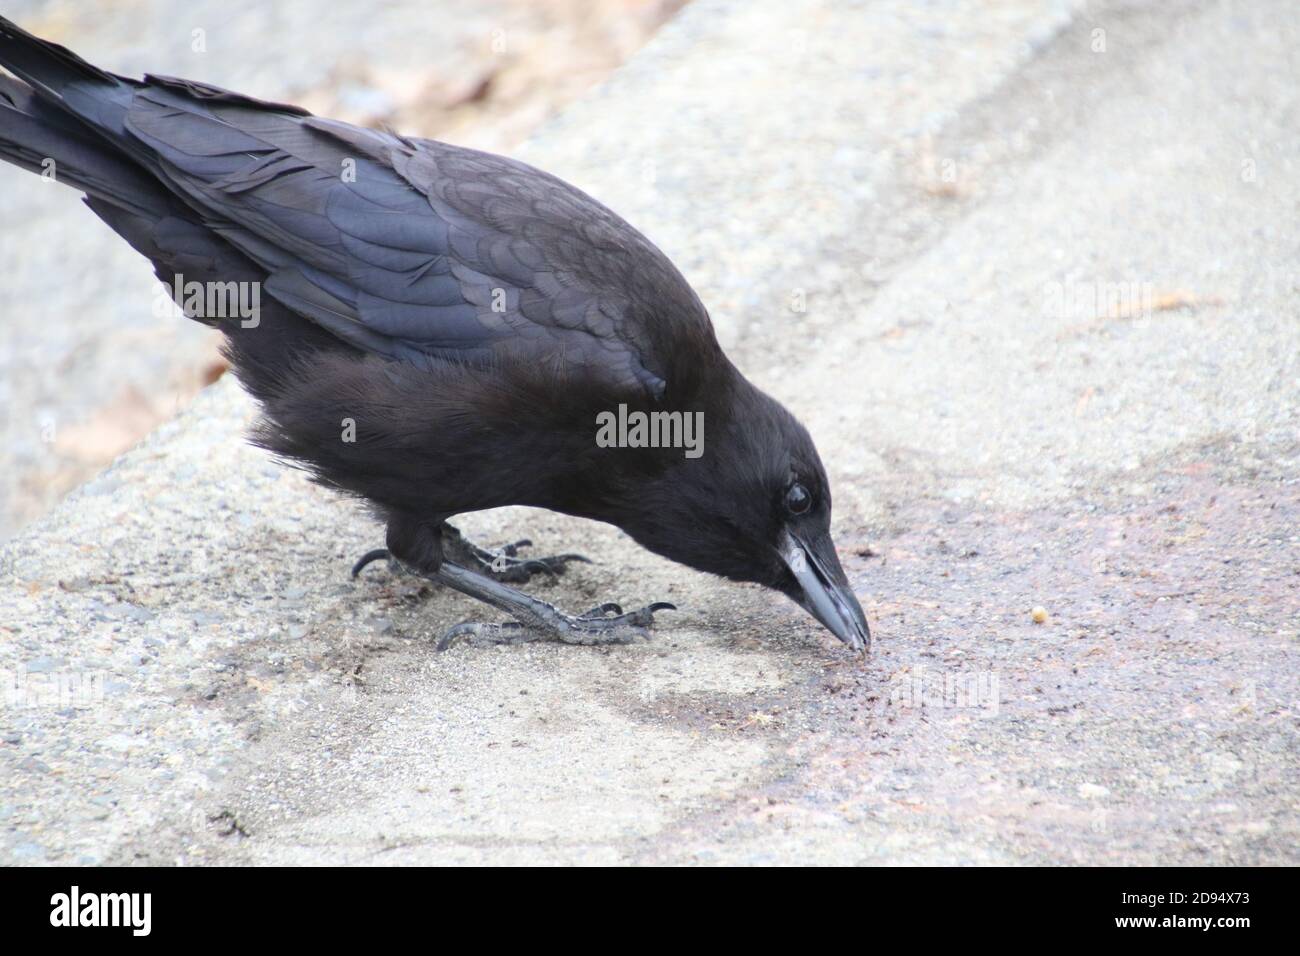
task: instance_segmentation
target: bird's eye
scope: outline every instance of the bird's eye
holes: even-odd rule
[[[802,484],[796,482],[790,486],[786,493],[785,500],[786,509],[792,514],[799,515],[808,511],[812,502],[812,496]]]

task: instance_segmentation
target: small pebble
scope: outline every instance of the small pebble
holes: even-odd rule
[[[1048,621],[1048,615],[1046,609],[1041,606],[1035,606],[1031,612],[1031,616],[1034,623],[1042,624]]]

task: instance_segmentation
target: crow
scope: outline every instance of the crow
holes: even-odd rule
[[[521,559],[523,541],[494,552],[475,546],[447,522],[458,514],[510,505],[532,506],[613,524],[651,551],[697,570],[781,591],[856,651],[870,648],[868,624],[838,559],[830,533],[832,493],[814,442],[790,411],[749,382],[723,353],[701,300],[660,250],[610,209],[552,175],[508,158],[430,140],[362,128],[199,82],[154,74],[138,80],[110,73],[0,17],[0,63],[15,79],[0,76],[0,158],[78,188],[90,210],[146,258],[186,315],[221,330],[230,366],[263,411],[252,440],[322,484],[366,502],[386,525],[386,545],[359,560],[352,573],[381,558],[507,612],[506,623],[467,622],[448,631],[439,646],[465,635],[482,642],[624,643],[647,634],[663,601],[628,612],[612,602],[572,616],[511,586],[540,573],[556,575],[581,555]],[[247,292],[257,308],[232,315],[230,290]]]

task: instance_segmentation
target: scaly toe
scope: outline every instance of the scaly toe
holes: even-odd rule
[[[608,602],[597,606],[578,616],[580,620],[599,619],[604,619],[611,614],[616,615],[623,615],[623,609],[619,604],[612,602]]]
[[[619,605],[610,603],[601,606],[571,620],[566,634],[559,639],[572,643],[585,644],[627,644],[639,639],[651,640],[651,629],[654,625],[653,614],[658,611],[675,610],[675,606],[667,602],[657,602],[625,614]]]
[[[481,622],[464,622],[448,629],[437,642],[436,651],[441,652],[447,650],[458,638],[467,638],[471,644],[513,644],[522,643],[537,639],[521,624],[512,620],[498,624]]]

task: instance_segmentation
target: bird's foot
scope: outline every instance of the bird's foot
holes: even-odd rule
[[[532,546],[531,540],[523,539],[503,546],[495,551],[482,548],[462,537],[449,537],[444,536],[444,549],[451,560],[490,575],[496,580],[506,583],[526,583],[539,573],[554,577],[562,576],[569,562],[591,563],[590,559],[580,554],[570,553],[534,558],[519,558],[519,551]]]
[[[537,641],[548,641],[578,645],[629,644],[638,639],[649,640],[655,611],[676,610],[675,605],[665,602],[656,602],[626,614],[619,604],[605,603],[577,616],[570,616],[546,604],[544,613],[527,613],[528,622],[508,621],[500,624],[467,622],[452,627],[438,640],[437,651],[447,650],[457,639],[465,638],[474,644],[502,644],[509,645]]]
[[[605,603],[577,616],[568,615],[547,602],[509,586],[506,581],[526,580],[539,571],[558,576],[569,561],[588,561],[580,555],[561,555],[553,558],[524,560],[517,557],[518,550],[529,545],[527,541],[513,543],[495,553],[476,547],[445,521],[434,532],[420,525],[395,527],[390,521],[388,539],[400,557],[394,563],[435,582],[490,605],[509,615],[512,620],[499,624],[468,622],[449,629],[436,644],[439,650],[447,649],[457,638],[466,637],[477,643],[513,644],[534,641],[549,641],[581,645],[624,644],[649,637],[655,611],[676,609],[671,603],[657,602],[626,614],[618,604]],[[354,577],[372,561],[393,558],[393,550],[378,549],[367,554],[352,568]]]
[[[504,583],[526,583],[539,573],[556,578],[564,573],[567,564],[572,562],[591,563],[590,559],[580,554],[569,553],[537,558],[519,558],[520,550],[531,546],[532,541],[524,539],[503,546],[495,551],[478,547],[449,526],[443,537],[443,550],[448,559]],[[356,579],[364,568],[375,561],[385,560],[397,569],[403,566],[394,560],[389,550],[380,548],[370,551],[355,563],[351,571],[352,578]]]

